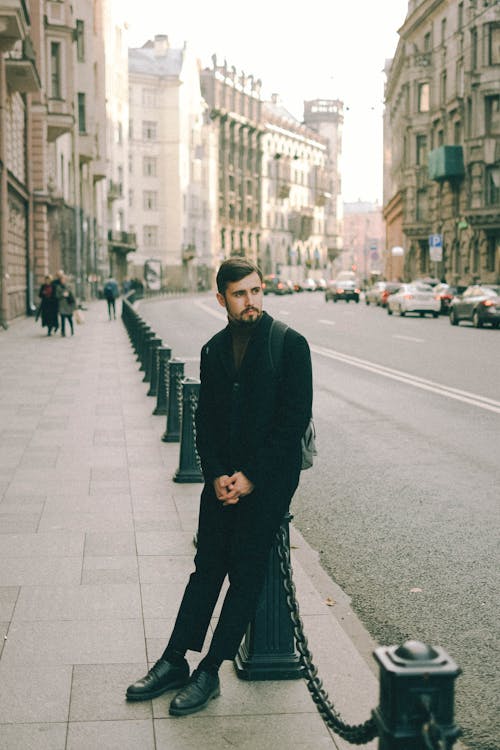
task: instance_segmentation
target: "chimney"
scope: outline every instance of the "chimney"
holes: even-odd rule
[[[272,103],[275,104],[279,104],[280,102],[280,97],[278,93],[272,93],[271,98]]]
[[[169,43],[168,36],[163,34],[157,34],[154,38],[154,57],[162,57],[166,55],[169,49]]]

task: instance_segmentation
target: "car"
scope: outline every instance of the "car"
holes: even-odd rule
[[[458,295],[454,297],[450,305],[449,312],[449,319],[451,324],[455,326],[463,320],[471,321],[474,327],[481,328],[484,324],[488,324],[497,329],[500,325],[500,286],[496,285],[476,284],[466,288],[462,295]]]
[[[327,287],[327,283],[325,279],[323,278],[318,278],[320,279],[315,279],[316,287],[316,291],[325,291]]]
[[[317,286],[315,280],[309,277],[304,281],[303,285],[303,289],[306,291],[316,291]]]
[[[330,299],[335,303],[339,300],[344,300],[348,303],[351,299],[358,303],[360,294],[360,289],[354,280],[344,280],[334,279],[329,282],[325,291],[325,300],[327,303]]]
[[[278,276],[274,274],[264,275],[262,285],[264,294],[274,293],[275,294],[282,295],[290,293],[290,288],[286,281],[282,279]]]
[[[371,304],[380,305],[381,295],[385,288],[386,288],[387,282],[383,281],[378,281],[373,284],[370,288],[366,289],[365,294],[365,304],[367,305]]]
[[[387,308],[387,303],[388,297],[395,292],[399,290],[401,283],[389,282],[385,282],[385,288],[381,291],[380,296],[380,303],[379,303],[382,308]]]
[[[413,283],[405,283],[400,285],[399,289],[388,297],[387,306],[387,311],[390,316],[397,311],[402,318],[408,313],[418,313],[422,318],[426,314],[431,314],[434,318],[438,318],[440,307],[440,300],[436,296],[433,289],[430,285],[418,282]]]
[[[449,314],[449,307],[452,300],[459,292],[459,287],[450,285],[444,282],[439,284],[434,287],[434,291],[437,296],[439,296],[441,305],[440,310],[441,314]]]

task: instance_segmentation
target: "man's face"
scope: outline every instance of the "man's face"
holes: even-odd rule
[[[263,294],[262,285],[259,276],[256,272],[252,273],[240,280],[235,282],[229,282],[224,295],[217,293],[217,298],[220,304],[225,307],[230,321],[243,325],[250,325],[258,321],[262,314]]]

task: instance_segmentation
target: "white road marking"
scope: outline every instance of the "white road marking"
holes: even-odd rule
[[[500,402],[489,398],[451,387],[394,369],[323,347],[311,345],[311,351],[316,354],[348,364],[404,383],[411,386],[425,390],[453,399],[496,413],[500,414]]]
[[[318,322],[323,324],[330,325],[336,325],[336,322],[331,320],[324,319],[320,319]]]
[[[411,341],[419,343],[423,343],[426,341],[423,339],[409,336],[393,334],[392,337],[398,339],[404,340],[407,341]]]

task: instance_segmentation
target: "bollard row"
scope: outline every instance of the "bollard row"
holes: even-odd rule
[[[184,361],[173,357],[171,348],[164,345],[161,338],[157,336],[148,323],[144,321],[128,298],[124,298],[122,306],[122,318],[136,356],[140,371],[144,373],[143,382],[150,384],[147,395],[156,398],[156,404],[152,414],[166,417],[166,428],[161,438],[162,442],[180,442],[179,465],[173,479],[178,483],[204,482],[196,446],[196,437],[195,416],[199,395],[199,380],[184,377]]]

